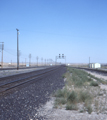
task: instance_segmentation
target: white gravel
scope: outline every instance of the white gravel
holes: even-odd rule
[[[82,113],[77,112],[79,111],[72,111],[63,109],[65,108],[59,109],[57,109],[53,108],[54,104],[53,106],[54,102],[54,99],[56,98],[50,98],[52,99],[45,104],[45,105],[38,109],[38,113],[37,114],[41,116],[46,116],[46,119],[49,120],[107,120],[107,114],[100,114],[102,113],[98,114],[94,112],[93,112],[90,114],[86,113],[88,112]]]

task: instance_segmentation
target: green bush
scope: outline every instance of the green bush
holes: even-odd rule
[[[88,78],[89,83],[90,82],[93,81],[92,78]]]
[[[77,110],[77,106],[74,104],[67,104],[66,106],[66,110]]]
[[[62,78],[65,78],[65,74],[64,75],[63,73]]]
[[[94,81],[91,81],[90,86],[98,86],[98,83]]]
[[[59,89],[59,90],[56,91],[55,96],[56,97],[64,97],[64,95],[63,91]]]
[[[92,112],[92,108],[90,104],[88,107],[87,105],[87,110],[90,115]]]
[[[86,99],[91,99],[91,95],[86,91],[80,91],[79,98],[80,101],[85,102]]]
[[[65,104],[66,103],[66,99],[64,98],[56,98],[55,102],[58,104]]]
[[[72,91],[68,96],[67,101],[68,101],[72,103],[72,102],[76,102],[77,98],[77,93],[74,91]]]
[[[60,90],[60,89],[55,92],[54,96],[57,97],[64,97],[68,96],[69,93],[68,92],[66,88],[62,90]]]

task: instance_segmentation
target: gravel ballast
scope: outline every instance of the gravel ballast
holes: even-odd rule
[[[0,100],[0,120],[41,120],[45,119],[45,116],[43,117],[37,115],[37,111],[40,106],[44,104],[50,99],[50,95],[56,90],[63,87],[64,85],[64,81],[62,77],[62,75],[66,72],[66,68],[64,67],[56,71],[52,74],[51,74],[43,79],[39,80],[36,82],[32,84],[28,85],[25,87],[15,92],[4,97],[1,97]]]

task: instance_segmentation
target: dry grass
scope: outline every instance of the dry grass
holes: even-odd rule
[[[70,67],[67,68],[68,71],[61,77],[66,78],[66,84],[64,89],[56,91],[57,92],[53,95],[56,97],[55,104],[56,106],[61,105],[59,106],[63,105],[67,107],[65,108],[68,110],[79,110],[81,112],[87,111],[90,115],[92,111],[97,111],[95,112],[103,110],[104,106],[102,109],[101,104],[101,103],[98,102],[98,99],[95,100],[96,97],[101,94],[100,91],[99,84],[102,83],[102,79],[101,81],[100,79],[95,77],[96,76],[93,76],[82,70],[75,69]],[[81,104],[84,106],[79,106],[79,104]],[[81,108],[83,107],[84,109]],[[100,106],[98,105],[100,104]],[[94,81],[95,80],[97,81]],[[105,83],[106,85],[106,82]]]

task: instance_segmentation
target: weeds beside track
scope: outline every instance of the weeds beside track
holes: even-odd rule
[[[100,109],[99,105],[97,95],[98,97],[100,93],[100,89],[99,85],[102,84],[107,84],[107,81],[102,80],[90,74],[89,74],[83,70],[73,68],[69,67],[68,66],[68,71],[61,77],[66,78],[66,84],[64,89],[60,90],[57,91],[54,95],[56,98],[55,103],[55,107],[64,107],[68,110],[78,110],[79,112],[83,112],[87,111],[90,114],[92,111],[97,112],[103,108]],[[97,102],[98,104],[96,104]]]

